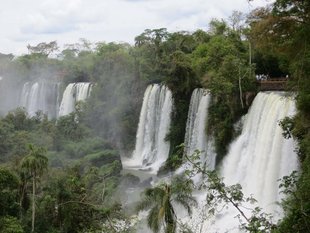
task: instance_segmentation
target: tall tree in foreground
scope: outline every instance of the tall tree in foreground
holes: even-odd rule
[[[31,232],[34,232],[35,222],[35,201],[37,182],[43,174],[43,173],[46,169],[47,171],[48,161],[47,157],[45,157],[45,152],[46,152],[44,148],[33,146],[35,145],[30,144],[29,146],[29,150],[28,154],[24,157],[22,161],[21,166],[25,173],[29,175],[29,176],[32,180],[32,228]]]
[[[138,210],[146,210],[150,209],[149,213],[147,217],[147,223],[150,228],[154,233],[158,233],[162,228],[165,233],[175,233],[177,228],[177,217],[174,208],[173,203],[177,203],[184,207],[187,211],[190,216],[192,211],[191,207],[197,204],[195,199],[192,196],[192,190],[193,184],[191,180],[184,180],[180,177],[176,177],[170,184],[164,183],[154,187],[145,190],[143,198],[137,207]]]

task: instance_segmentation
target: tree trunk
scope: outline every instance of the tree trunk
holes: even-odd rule
[[[25,191],[27,183],[22,182],[22,185],[20,198],[19,202],[20,208],[20,219],[24,218],[23,217],[23,203]]]
[[[241,68],[239,64],[239,96],[242,108],[243,110],[244,108],[243,98],[241,97],[243,97],[242,93],[241,78],[241,69],[240,71]]]
[[[252,62],[252,48],[250,40],[249,43],[249,60],[250,72],[250,76],[252,74],[251,70]]]
[[[32,205],[32,228],[31,232],[34,232],[35,220],[35,191],[36,187],[35,176],[33,178],[33,190]]]

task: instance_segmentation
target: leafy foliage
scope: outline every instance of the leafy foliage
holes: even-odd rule
[[[0,168],[0,205],[1,207],[0,216],[4,216],[8,215],[15,216],[18,214],[19,210],[18,195],[19,181],[18,177],[9,170],[4,168]]]
[[[253,41],[259,49],[272,51],[276,56],[287,61],[288,72],[290,73],[290,90],[298,91],[296,99],[298,111],[295,117],[291,119],[287,118],[280,123],[285,130],[285,136],[295,138],[298,142],[298,146],[297,151],[301,161],[301,173],[298,179],[293,175],[285,178],[282,187],[288,188],[291,197],[286,201],[286,216],[279,226],[282,232],[305,232],[309,231],[310,219],[306,209],[309,209],[310,198],[308,190],[309,190],[310,170],[310,146],[309,121],[310,117],[309,106],[309,78],[310,72],[309,68],[310,56],[309,44],[310,20],[310,6],[309,1],[281,0],[277,0],[270,7],[254,11],[251,18],[251,36]],[[294,184],[297,188],[292,189],[290,184]]]
[[[206,205],[205,207],[210,215],[213,215],[222,211],[230,206],[237,210],[238,214],[236,217],[240,220],[240,229],[245,230],[248,232],[267,233],[277,230],[277,226],[273,223],[272,216],[263,212],[261,208],[257,206],[253,206],[257,201],[251,196],[247,197],[243,194],[241,184],[236,184],[228,186],[224,183],[223,178],[218,176],[217,171],[212,171],[208,170],[199,162],[200,152],[196,151],[192,156],[185,155],[188,162],[192,165],[191,169],[187,169],[185,172],[189,179],[198,174],[202,175],[205,177],[198,186],[198,190],[206,190],[207,195],[206,198]],[[249,214],[247,210],[252,210]]]
[[[137,210],[144,210],[150,209],[147,219],[147,223],[150,228],[154,233],[158,233],[162,230],[167,233],[172,233],[176,232],[177,226],[177,217],[174,208],[173,203],[177,203],[184,207],[187,210],[188,214],[191,214],[192,207],[196,205],[196,200],[192,196],[192,190],[193,184],[191,180],[185,180],[181,177],[177,177],[169,184],[164,183],[156,186],[152,188],[147,188],[144,192],[143,198],[137,206]]]
[[[22,227],[20,222],[19,222],[17,218],[10,216],[5,216],[0,218],[0,231],[4,233],[24,233],[24,231]]]

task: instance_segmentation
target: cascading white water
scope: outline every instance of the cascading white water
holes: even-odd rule
[[[208,109],[211,97],[210,93],[206,89],[198,88],[193,91],[190,103],[186,127],[186,131],[184,143],[185,146],[184,151],[187,155],[192,155],[197,149],[201,152],[200,156],[202,162],[208,161],[208,167],[213,170],[215,162],[214,154],[212,151],[211,140],[208,140],[206,136],[206,129],[208,113]]]
[[[191,98],[188,115],[186,127],[186,131],[184,143],[184,152],[190,157],[196,150],[200,151],[200,159],[201,165],[205,165],[208,170],[213,170],[215,167],[215,161],[216,155],[214,150],[213,141],[212,137],[207,137],[206,133],[206,129],[208,117],[208,110],[211,98],[211,94],[206,89],[198,88],[193,91]],[[206,195],[204,191],[194,190],[193,195],[199,204],[196,208],[193,208],[192,212],[192,216],[188,216],[187,212],[181,207],[177,205],[175,206],[177,215],[180,221],[187,224],[190,229],[194,232],[200,232],[205,214],[204,204]],[[185,160],[183,164],[176,172],[176,174],[184,173],[184,171],[188,169],[192,169],[192,164]],[[199,185],[202,180],[202,174],[198,174],[190,178],[193,180],[194,184]]]
[[[206,133],[206,129],[208,117],[208,112],[209,104],[211,99],[211,95],[206,89],[198,88],[193,91],[191,98],[188,114],[187,120],[185,137],[184,142],[184,152],[187,156],[191,156],[198,150],[200,153],[200,161],[202,165],[211,170],[213,170],[215,166],[215,161],[216,155],[214,150],[213,141],[212,137],[207,137]],[[182,165],[175,173],[178,174],[184,173],[185,169],[186,170],[192,169],[192,164],[184,158],[184,162]],[[195,184],[201,183],[201,173],[191,177]]]
[[[243,191],[246,196],[252,195],[258,201],[257,206],[262,207],[264,212],[271,213],[277,219],[281,216],[282,210],[277,204],[281,199],[277,180],[293,171],[298,169],[298,160],[294,150],[294,143],[292,139],[284,139],[281,128],[278,124],[280,120],[287,116],[293,115],[295,111],[294,101],[290,98],[285,97],[283,93],[275,92],[269,93],[259,93],[256,97],[246,117],[241,135],[231,144],[229,152],[222,163],[221,174],[224,178],[224,182],[228,185],[239,183],[243,187]],[[225,232],[229,229],[229,232],[240,232],[238,227],[239,221],[234,217],[238,214],[233,207],[221,212],[215,218],[215,223],[206,227],[206,232]],[[250,210],[244,209],[245,214]]]
[[[79,101],[84,101],[89,97],[92,87],[91,83],[85,82],[82,82],[78,83],[72,83],[68,84],[63,94],[62,100],[59,108],[59,112],[58,116],[64,116],[69,114],[75,110],[75,104]]]
[[[123,163],[124,167],[129,167],[137,169],[149,170],[150,173],[156,174],[161,165],[167,160],[170,147],[170,143],[165,140],[165,138],[169,130],[171,119],[170,117],[172,108],[172,92],[164,85],[153,84],[148,86],[145,92],[142,106],[140,114],[138,129],[136,137],[136,142],[135,149],[130,160],[123,159]]]
[[[67,115],[72,112],[74,111],[75,103],[75,83],[70,83],[66,88],[63,94],[62,100],[59,108],[59,112],[58,116],[60,117],[61,116]]]
[[[298,169],[298,160],[294,150],[294,143],[292,139],[285,139],[282,135],[282,130],[278,124],[280,120],[287,116],[295,115],[295,106],[292,98],[285,97],[284,93],[274,92],[270,93],[259,93],[256,97],[248,113],[244,118],[243,129],[241,134],[232,144],[220,170],[220,175],[226,178],[224,180],[227,185],[239,183],[243,186],[244,195],[248,196],[253,195],[258,201],[257,205],[263,207],[263,211],[270,213],[277,218],[281,217],[282,209],[276,204],[281,198],[279,192],[277,180],[292,171]],[[179,221],[187,224],[193,232],[240,232],[238,219],[234,217],[238,214],[233,207],[224,208],[211,219],[207,212],[206,197],[206,192],[199,191],[195,191],[194,194],[198,202],[198,207],[193,209],[193,214],[190,218],[183,209],[176,205],[175,210]],[[205,146],[209,152],[208,144],[201,143],[197,143],[201,138],[205,139],[203,119],[207,117],[207,100],[201,100],[204,98],[211,98],[207,95],[201,95],[197,89],[192,96],[188,122],[187,124],[186,149],[189,150],[191,144],[194,145],[191,150],[201,149],[200,145]],[[152,92],[152,87],[149,87],[145,93],[143,106],[141,112],[138,133],[142,140],[145,133],[145,128],[141,129],[141,125],[147,125],[147,118],[141,116],[147,116],[147,110],[150,104],[150,100]],[[142,152],[139,157],[133,157],[137,165],[142,166]],[[143,148],[145,141],[140,141],[141,144],[136,144],[136,148]],[[248,215],[248,210],[242,209]],[[197,126],[197,130],[192,130]],[[142,232],[147,232],[144,228]]]
[[[58,105],[59,87],[59,83],[37,82],[33,83],[29,82],[26,82],[23,87],[22,92],[20,96],[20,106],[24,107],[30,116],[34,116],[37,111],[41,111],[45,114],[47,114],[49,118],[55,118],[57,115]]]

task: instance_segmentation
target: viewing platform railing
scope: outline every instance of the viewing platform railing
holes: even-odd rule
[[[257,81],[259,88],[260,91],[278,91],[276,90],[282,91],[286,89],[287,79],[288,81],[288,79],[284,77],[282,78],[270,78],[262,80],[257,80]]]

